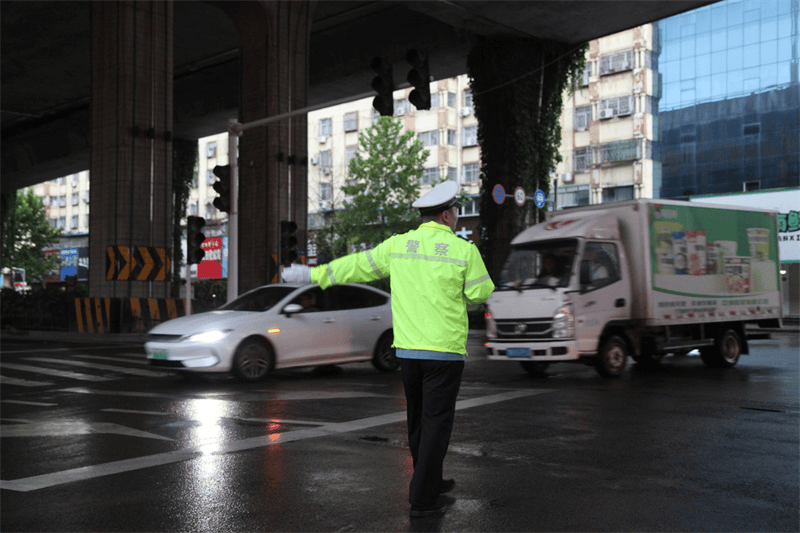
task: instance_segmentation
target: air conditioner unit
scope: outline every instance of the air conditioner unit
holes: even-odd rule
[[[318,159],[314,157],[313,156],[310,160],[311,165],[317,165],[318,163]]]
[[[602,119],[607,119],[612,118],[615,116],[614,111],[613,109],[601,109],[599,112],[599,118]]]
[[[563,183],[573,183],[574,181],[574,177],[572,173],[565,173],[561,174],[561,179]]]
[[[470,115],[472,110],[470,107],[462,107],[460,110],[460,114],[462,117],[466,117]]]
[[[326,210],[330,209],[330,202],[328,201],[320,201],[319,206],[321,211],[322,210]]]
[[[321,135],[323,136],[319,136],[318,140],[319,144],[325,144],[328,140],[328,136],[326,135]]]

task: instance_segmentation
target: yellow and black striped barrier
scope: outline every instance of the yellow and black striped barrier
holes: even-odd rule
[[[75,298],[75,306],[77,325],[78,331],[84,333],[115,333],[119,332],[119,298],[97,298],[87,297],[85,298]]]
[[[145,333],[154,326],[162,322],[185,315],[184,301],[179,299],[151,298],[87,298],[75,298],[75,310],[77,330],[82,333]]]

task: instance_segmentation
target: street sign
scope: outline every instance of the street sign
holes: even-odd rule
[[[514,198],[517,205],[521,207],[525,204],[526,197],[525,192],[525,191],[522,187],[517,187],[515,190],[514,194]]]
[[[536,207],[541,208],[543,208],[545,204],[545,199],[546,201],[545,195],[541,189],[537,189],[537,190],[534,195],[534,200]]]
[[[494,200],[497,204],[502,204],[505,199],[505,191],[502,185],[498,184],[494,186],[492,193]]]

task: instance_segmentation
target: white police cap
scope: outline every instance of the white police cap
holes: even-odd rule
[[[437,185],[413,203],[412,206],[420,209],[421,214],[436,214],[452,207],[458,204],[458,198],[459,186],[457,182],[449,180]]]

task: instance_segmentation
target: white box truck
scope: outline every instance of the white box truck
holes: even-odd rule
[[[680,354],[699,349],[703,362],[712,367],[733,367],[741,355],[749,353],[746,324],[780,328],[782,311],[779,277],[777,213],[678,201],[645,199],[549,212],[546,221],[525,230],[514,238],[496,289],[486,305],[486,347],[488,359],[520,362],[529,373],[542,373],[551,362],[577,361],[595,365],[601,376],[619,376],[630,357],[642,363],[656,362],[666,354]]]

